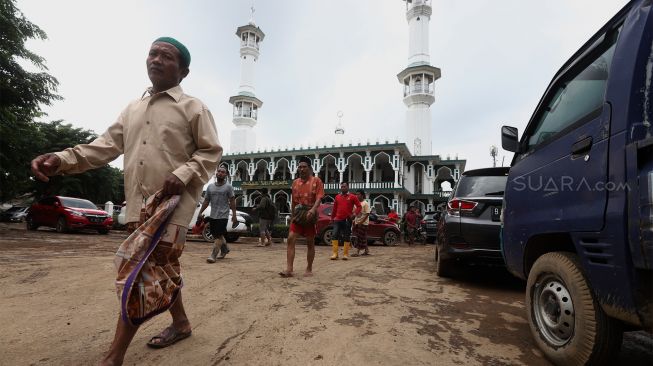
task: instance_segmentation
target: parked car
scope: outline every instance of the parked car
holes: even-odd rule
[[[28,207],[18,206],[14,206],[0,213],[0,221],[5,222],[23,222],[27,215]]]
[[[470,170],[462,174],[447,204],[447,208],[438,231],[438,237],[435,254],[436,270],[439,277],[451,277],[455,271],[455,267],[467,263],[473,262],[477,264],[491,264],[502,263],[502,259],[500,247],[500,215],[505,187],[509,168],[505,167]]]
[[[426,212],[423,218],[420,223],[422,228],[422,230],[425,234],[426,238],[426,242],[432,244],[436,241],[437,233],[437,224],[441,216],[441,212],[437,211],[438,212]]]
[[[650,0],[630,2],[581,47],[556,73],[534,112],[519,141],[516,127],[502,127],[502,146],[515,153],[505,193],[503,241],[502,245],[507,267],[514,275],[527,280],[525,305],[527,317],[535,342],[549,360],[558,365],[613,364],[622,342],[622,330],[653,329],[653,118],[653,87],[651,83],[653,62],[653,10]]]
[[[393,245],[399,240],[400,232],[398,225],[380,217],[379,216],[370,214],[370,217],[367,236],[369,245],[376,241],[380,241],[385,245]],[[325,204],[321,204],[318,208],[317,234],[320,241],[325,245],[329,245],[331,241],[333,226],[331,222],[331,215],[333,207],[333,203],[327,203]]]
[[[117,218],[118,224],[122,225],[126,225],[126,201],[124,201],[121,207]]]
[[[58,196],[43,198],[32,204],[26,217],[27,230],[35,230],[41,226],[54,227],[60,233],[67,232],[71,230],[88,229],[96,230],[102,234],[107,234],[112,226],[113,220],[111,216],[105,211],[98,209],[96,205],[86,199]]]
[[[225,240],[230,243],[238,240],[240,236],[250,232],[252,220],[250,215],[241,211],[236,211],[238,224],[236,227],[232,227],[231,220],[231,214],[227,226],[227,232],[225,235]],[[197,228],[193,229],[197,223],[197,219],[200,214],[201,203],[200,205],[199,203],[189,224],[189,229],[193,230],[200,233],[206,242],[213,242],[214,239],[210,232],[209,225],[204,221],[200,222]],[[202,213],[202,217],[208,217],[210,214],[211,206],[209,205]]]

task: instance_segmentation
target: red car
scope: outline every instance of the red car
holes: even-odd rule
[[[368,239],[368,244],[374,243],[377,240],[381,241],[384,245],[393,245],[399,240],[400,232],[398,225],[375,215],[370,215],[367,237]],[[322,243],[327,245],[331,243],[331,241],[333,226],[331,222],[331,216],[333,204],[328,203],[326,204],[321,204],[318,209],[319,216],[317,223],[317,229],[318,237]]]
[[[100,210],[90,201],[83,199],[58,196],[46,197],[32,204],[26,218],[27,230],[35,230],[41,226],[54,227],[59,232],[66,232],[70,230],[85,229],[91,229],[96,230],[101,234],[107,234],[113,224],[113,219],[106,211]]]

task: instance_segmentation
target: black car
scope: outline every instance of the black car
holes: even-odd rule
[[[437,233],[437,224],[441,216],[441,212],[437,211],[435,212],[426,212],[421,222],[422,229],[425,233],[426,237],[426,243],[432,244],[436,241]]]
[[[27,215],[28,207],[14,206],[0,213],[0,221],[5,222],[23,222]]]
[[[456,266],[471,262],[477,264],[503,264],[502,255],[500,249],[500,215],[509,167],[470,170],[463,173],[452,194],[439,226],[435,256],[437,274],[442,277],[452,277]]]

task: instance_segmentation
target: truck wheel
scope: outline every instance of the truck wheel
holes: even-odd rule
[[[202,232],[202,235],[205,241],[213,243],[214,241],[213,235],[212,234],[210,230],[210,225],[208,224],[206,224]]]
[[[436,273],[439,277],[443,277],[448,278],[452,277],[454,272],[454,260],[450,259],[443,258],[441,254],[441,245],[436,245],[435,254]]]
[[[64,217],[59,217],[59,218],[57,221],[56,227],[56,231],[59,233],[64,233],[68,231],[66,220]]]
[[[531,331],[538,346],[554,364],[577,365],[591,364],[596,365],[609,364],[612,356],[618,354],[623,335],[620,323],[605,314],[596,300],[575,254],[563,252],[553,252],[544,255],[537,259],[528,276],[526,292],[526,309]]]

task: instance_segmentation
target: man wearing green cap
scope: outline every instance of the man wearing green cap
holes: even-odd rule
[[[79,173],[103,166],[123,154],[128,228],[134,229],[143,223],[142,210],[145,203],[162,196],[179,196],[177,205],[162,230],[161,238],[146,258],[150,271],[143,282],[153,284],[151,290],[146,286],[141,295],[148,304],[164,304],[140,319],[119,318],[115,337],[108,353],[102,361],[102,365],[121,365],[126,351],[138,328],[137,324],[162,311],[169,310],[172,316],[172,324],[150,340],[148,345],[155,348],[165,347],[191,335],[191,326],[184,309],[180,290],[182,286],[179,259],[184,247],[186,232],[204,185],[215,170],[222,154],[213,117],[206,106],[198,99],[185,94],[179,84],[189,74],[190,54],[184,45],[171,37],[161,37],[152,43],[146,62],[148,75],[152,85],[140,98],[130,103],[106,132],[89,144],[78,145],[60,152],[44,154],[37,157],[31,163],[32,171],[37,179],[48,182],[48,176]],[[123,250],[116,252],[117,262],[129,262]],[[116,284],[118,288],[125,283],[119,274]]]

